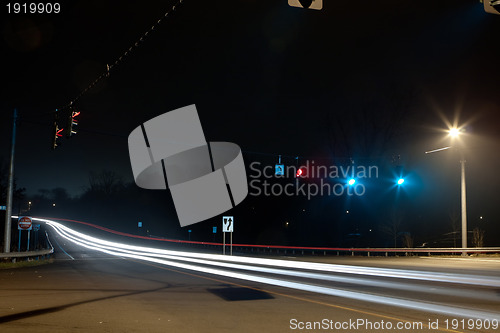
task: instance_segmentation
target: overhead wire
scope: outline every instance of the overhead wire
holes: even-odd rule
[[[166,18],[176,10],[176,8],[184,2],[184,0],[178,0],[170,9],[165,12],[163,16],[158,19],[146,32],[142,34],[140,38],[127,49],[126,48],[125,52],[112,63],[106,65],[106,70],[100,75],[84,89],[73,99],[67,104],[62,108],[67,108],[75,105],[76,102],[85,94],[94,87],[102,80],[110,76],[110,72],[123,62],[130,54],[138,48],[141,44]]]

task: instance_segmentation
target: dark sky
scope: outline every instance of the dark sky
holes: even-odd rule
[[[500,47],[498,42],[500,15],[485,14],[481,4],[473,0],[434,0],[326,1],[322,12],[289,7],[286,0],[227,0],[215,1],[187,0],[102,81],[76,101],[75,106],[81,111],[79,133],[54,151],[50,150],[52,112],[70,102],[133,44],[171,7],[174,1],[62,1],[62,12],[56,15],[9,14],[2,8],[1,32],[2,68],[0,155],[6,162],[9,154],[12,109],[17,108],[20,116],[16,149],[16,175],[19,184],[34,194],[38,189],[62,187],[77,196],[87,184],[90,171],[111,170],[132,182],[126,137],[133,129],[143,122],[165,112],[190,104],[196,104],[207,140],[235,142],[243,148],[247,162],[258,158],[256,153],[279,154],[316,159],[338,157],[359,160],[379,155],[379,148],[366,131],[366,124],[373,119],[376,125],[399,118],[383,153],[400,155],[405,166],[419,181],[414,201],[436,207],[458,201],[459,162],[452,154],[428,156],[423,151],[446,145],[442,129],[446,129],[445,119],[467,125],[468,179],[472,215],[484,214],[487,205],[491,222],[500,222],[499,197],[500,96],[498,92]],[[332,147],[332,137],[338,137],[338,125],[349,129],[350,149]]]

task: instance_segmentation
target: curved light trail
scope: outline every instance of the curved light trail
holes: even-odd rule
[[[166,265],[183,269],[238,279],[334,296],[428,312],[478,319],[500,320],[500,314],[474,309],[470,309],[434,303],[346,290],[300,282],[284,280],[289,277],[308,279],[315,281],[329,281],[369,286],[374,287],[454,296],[493,301],[498,301],[498,296],[484,291],[475,291],[459,290],[455,288],[443,287],[433,289],[406,282],[400,280],[416,280],[489,287],[500,287],[500,279],[492,277],[479,277],[462,274],[452,274],[368,267],[328,264],[249,257],[229,256],[159,249],[155,248],[131,245],[103,240],[74,230],[58,222],[49,219],[33,218],[50,226],[62,237],[83,247],[115,256],[146,261],[162,265]],[[366,278],[345,277],[349,274],[398,279],[388,282]],[[269,275],[278,276],[278,278],[251,274],[243,271],[256,272]],[[343,275],[334,275],[330,273],[338,273]]]

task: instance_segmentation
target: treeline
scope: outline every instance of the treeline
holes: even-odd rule
[[[176,214],[167,191],[147,191],[140,188],[133,183],[126,183],[114,171],[104,171],[97,173],[90,173],[88,185],[79,196],[70,196],[65,188],[40,189],[36,194],[27,196],[23,200],[20,208],[21,214],[28,214],[34,216],[54,217],[79,220],[99,225],[124,232],[138,233],[138,222],[143,222],[144,228],[143,234],[162,235],[174,238],[178,236],[178,223]]]

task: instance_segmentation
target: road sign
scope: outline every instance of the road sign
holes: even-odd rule
[[[19,217],[18,222],[18,230],[32,230],[32,222],[31,217],[25,216],[21,217]]]
[[[223,232],[233,232],[234,226],[234,220],[233,216],[223,216]]]
[[[280,176],[284,175],[284,165],[282,164],[276,164],[275,167],[275,175],[280,175]]]
[[[6,210],[6,206],[0,206],[0,210]]]

